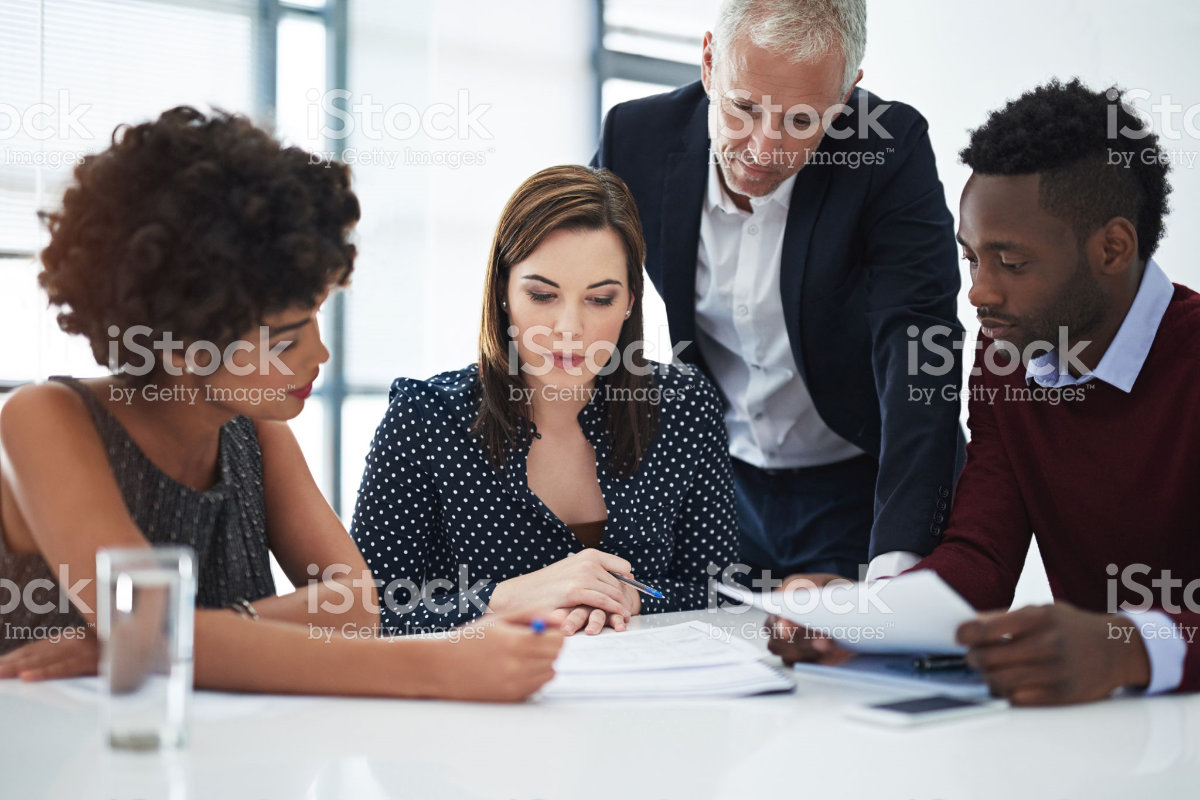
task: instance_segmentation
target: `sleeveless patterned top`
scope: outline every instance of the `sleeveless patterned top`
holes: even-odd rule
[[[195,550],[197,581],[196,608],[222,608],[242,598],[252,601],[275,595],[267,542],[261,452],[253,421],[241,416],[227,422],[220,432],[218,481],[209,489],[201,492],[176,482],[151,462],[93,392],[75,378],[50,378],[74,389],[83,399],[106,450],[112,471],[133,521],[145,537],[153,544],[187,544]],[[32,640],[51,635],[56,629],[84,625],[82,618],[59,589],[58,579],[78,580],[49,567],[39,554],[8,553],[0,535],[0,584],[9,589],[0,610],[0,655]],[[12,602],[28,593],[31,602]]]

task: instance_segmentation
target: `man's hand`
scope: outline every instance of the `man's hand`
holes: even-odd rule
[[[969,647],[967,663],[984,674],[993,694],[1007,699],[1014,705],[1057,705],[1101,700],[1123,686],[1146,686],[1150,679],[1150,666],[1144,643],[1134,624],[1125,617],[1081,611],[1066,603],[1024,608],[1013,612],[985,614],[960,626],[957,633],[958,641]]]
[[[832,640],[819,633],[774,615],[768,615],[764,626],[771,633],[767,648],[770,652],[781,657],[785,664],[790,665],[799,662],[834,666],[852,658],[854,654],[841,648]]]
[[[771,633],[768,645],[769,651],[781,657],[787,666],[798,662],[831,665],[840,664],[854,655],[838,646],[835,642],[819,633],[774,615],[769,615],[764,626]],[[784,580],[779,591],[790,592],[819,589],[836,581],[851,582],[835,574],[794,574]]]

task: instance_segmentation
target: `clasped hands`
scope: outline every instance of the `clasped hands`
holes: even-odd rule
[[[1124,617],[1081,610],[1065,602],[1025,607],[1015,611],[983,613],[957,628],[957,642],[968,647],[967,664],[983,674],[992,694],[1018,706],[1062,705],[1103,699],[1123,687],[1145,687],[1150,681],[1150,667],[1145,645],[1133,622]],[[778,617],[769,616],[766,625],[770,633],[768,649],[788,663],[805,662],[836,665],[854,656],[826,637]],[[840,578],[833,575],[796,575],[784,582],[784,589],[820,587]]]
[[[548,617],[548,622],[559,626],[564,635],[571,635],[581,630],[588,634],[597,634],[607,626],[623,632],[632,616],[640,613],[641,601],[637,590],[614,577],[611,572],[629,575],[633,568],[627,560],[589,547],[536,571],[498,583],[491,596],[488,610],[500,612],[517,607],[540,607],[556,609]]]

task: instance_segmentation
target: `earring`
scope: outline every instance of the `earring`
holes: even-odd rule
[[[624,316],[627,320],[631,315],[632,311],[631,309],[626,311]]]
[[[507,310],[508,306],[507,300],[503,300],[505,301],[502,301],[501,305],[504,310]]]

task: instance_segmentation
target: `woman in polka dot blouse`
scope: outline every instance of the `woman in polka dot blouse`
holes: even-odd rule
[[[632,614],[702,608],[709,602],[708,579],[734,560],[736,542],[732,483],[720,399],[712,384],[696,370],[647,362],[642,354],[642,267],[645,248],[634,201],[622,181],[607,171],[564,165],[543,170],[526,181],[509,200],[498,223],[488,266],[478,364],[423,380],[398,378],[391,387],[390,405],[372,440],[351,531],[381,588],[382,624],[397,633],[452,627],[485,612],[532,606],[558,610],[551,617],[567,633],[623,628]],[[662,599],[643,596],[611,574],[631,575],[661,591]]]

